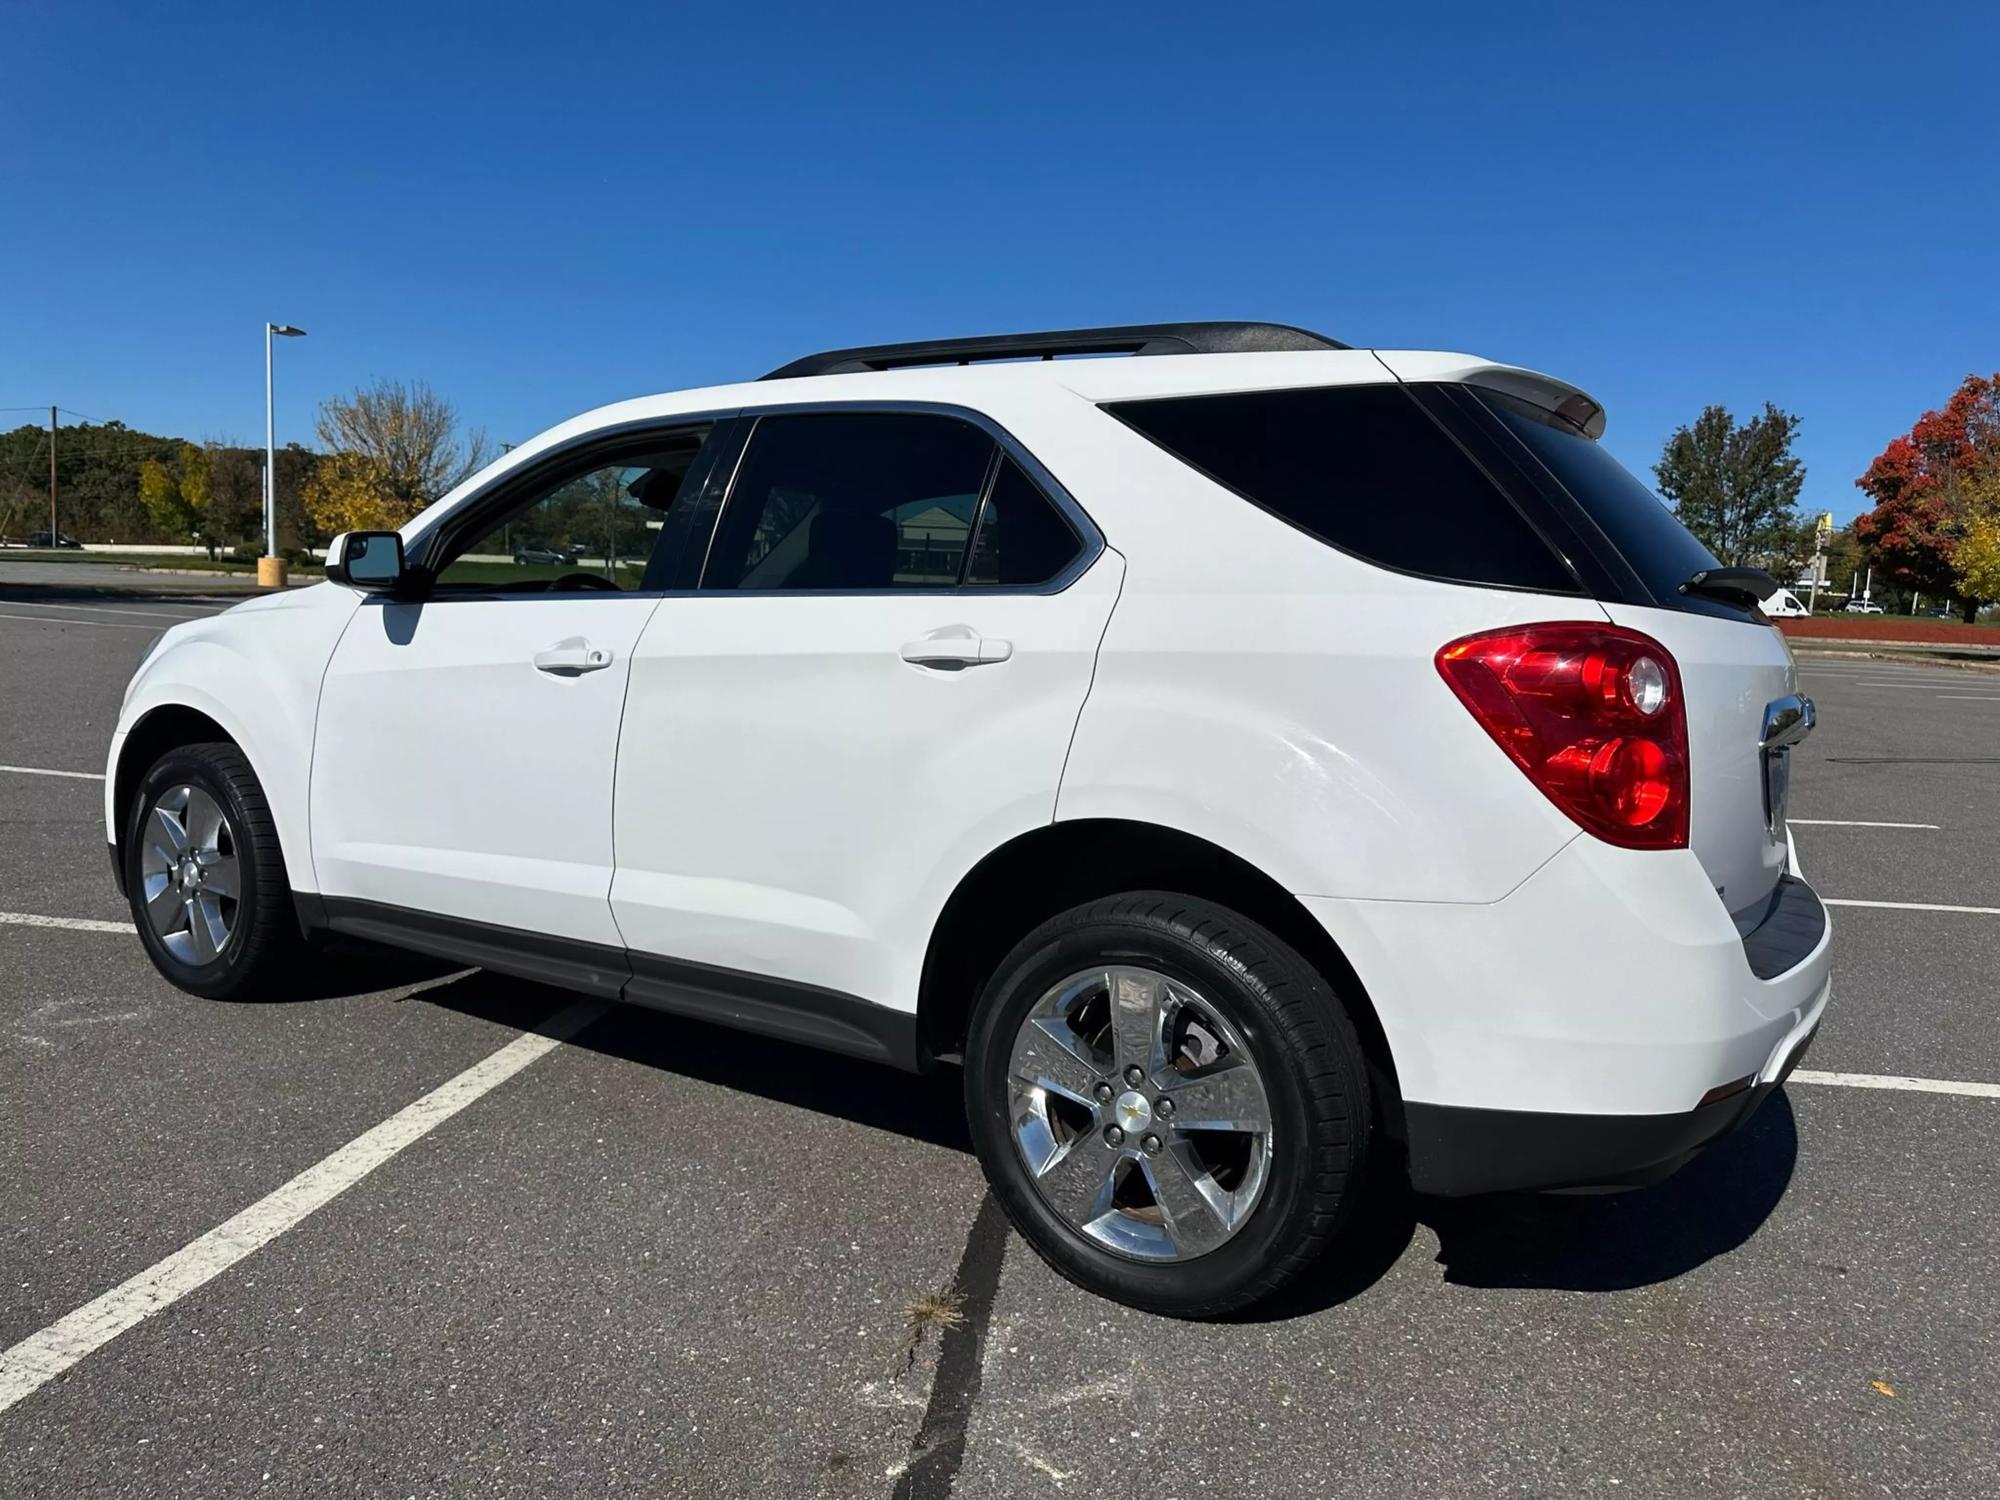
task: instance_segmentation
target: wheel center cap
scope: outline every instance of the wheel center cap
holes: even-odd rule
[[[1113,1105],[1116,1122],[1128,1135],[1143,1131],[1151,1124],[1153,1116],[1151,1105],[1143,1094],[1135,1090],[1129,1090],[1118,1096]]]

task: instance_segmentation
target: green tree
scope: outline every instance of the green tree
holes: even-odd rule
[[[1761,414],[1739,424],[1724,406],[1708,405],[1691,426],[1681,426],[1667,441],[1655,470],[1661,494],[1671,503],[1678,517],[1724,563],[1731,566],[1783,564],[1797,548],[1800,521],[1795,508],[1804,482],[1805,466],[1790,451],[1800,420],[1767,402]]]
[[[1974,473],[1962,477],[1960,501],[1966,517],[1962,534],[1952,554],[1953,569],[1969,620],[1976,617],[1979,602],[2000,599],[2000,456],[1995,456]]]
[[[178,537],[190,534],[194,528],[194,512],[183,496],[177,472],[158,459],[148,458],[141,464],[138,478],[139,498],[152,525],[160,532]]]
[[[204,538],[217,547],[255,542],[262,534],[262,454],[253,450],[211,442],[207,447],[210,496]]]
[[[191,443],[184,443],[181,448],[178,461],[178,485],[182,501],[190,515],[189,534],[199,539],[206,547],[209,558],[214,559],[218,543],[212,529],[210,456],[206,450]]]
[[[204,542],[211,558],[215,555],[216,539],[207,533],[211,498],[209,453],[191,443],[183,443],[172,463],[149,457],[141,463],[138,475],[138,498],[156,531],[179,538],[198,538]]]

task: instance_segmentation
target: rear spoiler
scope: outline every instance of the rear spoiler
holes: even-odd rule
[[[1593,440],[1602,436],[1606,426],[1606,412],[1600,403],[1581,389],[1544,374],[1519,367],[1497,364],[1466,355],[1408,351],[1374,351],[1377,357],[1399,379],[1407,382],[1448,380],[1493,389],[1556,414]]]

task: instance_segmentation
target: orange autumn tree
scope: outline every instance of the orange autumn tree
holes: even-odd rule
[[[423,382],[379,381],[323,403],[318,418],[318,435],[329,451],[307,482],[302,503],[313,524],[330,535],[353,530],[396,529],[488,462],[490,450],[483,432],[462,433],[455,407]]]
[[[1969,375],[1941,410],[1926,411],[1907,433],[1893,440],[1855,483],[1874,501],[1874,508],[1856,519],[1853,532],[1875,564],[1905,586],[1936,595],[1959,594],[1968,622],[1974,618],[1981,602],[2000,597],[2000,372],[1990,376]]]

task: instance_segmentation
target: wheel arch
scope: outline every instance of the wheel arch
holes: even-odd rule
[[[121,745],[112,785],[113,828],[121,845],[130,821],[132,805],[139,781],[160,756],[183,745],[218,740],[236,745],[236,737],[210,715],[184,704],[166,702],[146,712],[130,729]]]
[[[1109,818],[1060,821],[1019,835],[990,853],[961,880],[937,917],[923,961],[918,998],[918,1037],[921,1056],[944,1059],[960,1055],[973,1005],[994,967],[1012,946],[1042,921],[1079,904],[1127,890],[1164,889],[1217,902],[1252,919],[1282,938],[1329,980],[1348,1007],[1381,1101],[1385,1123],[1400,1135],[1402,1107],[1393,1055],[1373,1002],[1340,946],[1297,897],[1249,861],[1208,840],[1167,826]]]
[[[115,868],[121,892],[124,888],[124,843],[131,830],[134,802],[141,779],[162,755],[187,744],[218,742],[230,744],[247,760],[269,798],[269,785],[255,750],[233,728],[209,711],[182,701],[163,701],[144,711],[122,738],[109,790]],[[289,882],[296,891],[300,883],[293,877],[299,866],[282,821],[273,816]]]

